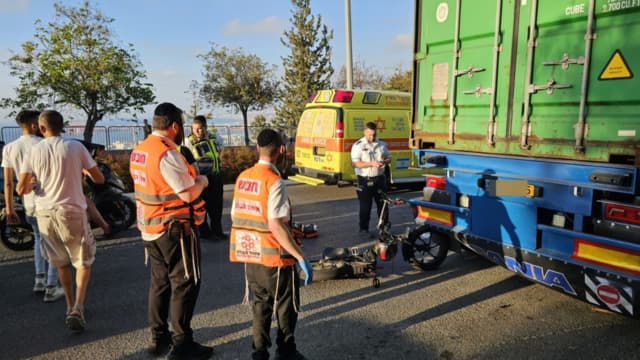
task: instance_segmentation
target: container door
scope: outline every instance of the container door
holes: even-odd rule
[[[638,132],[640,96],[637,91],[640,85],[633,73],[637,73],[640,61],[637,37],[628,35],[640,33],[640,2],[616,0],[522,0],[520,19],[518,53],[526,54],[526,62],[518,68],[517,76],[524,79],[524,85],[515,89],[514,113],[521,113],[519,149],[513,148],[511,152],[571,159],[610,161],[609,153],[623,154],[632,152],[632,143],[639,141]]]
[[[507,101],[509,94],[508,90],[510,79],[511,34],[510,27],[513,20],[513,2],[499,0],[463,1],[417,1],[417,25],[414,70],[418,86],[415,90],[414,138],[430,139],[431,144],[412,144],[417,147],[431,147],[476,151],[493,151],[498,139],[508,134]]]

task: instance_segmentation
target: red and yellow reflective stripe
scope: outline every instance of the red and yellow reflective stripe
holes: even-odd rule
[[[582,239],[576,238],[574,242],[574,249],[572,258],[577,259],[605,267],[623,271],[634,274],[640,275],[640,252],[609,245],[602,244]]]

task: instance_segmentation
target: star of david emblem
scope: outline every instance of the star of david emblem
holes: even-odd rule
[[[386,121],[384,120],[379,117],[373,121],[376,125],[376,128],[378,133],[383,133],[386,128]]]

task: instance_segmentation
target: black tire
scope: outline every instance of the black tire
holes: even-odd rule
[[[24,251],[33,249],[34,245],[34,239],[33,232],[30,226],[23,221],[22,225],[14,226],[8,226],[6,223],[6,219],[4,216],[0,221],[0,237],[4,245],[9,249],[15,251]]]
[[[124,204],[126,205],[127,210],[125,218],[125,227],[128,228],[132,226],[136,221],[137,212],[136,205],[135,201],[125,196],[122,196]]]
[[[129,198],[121,194],[117,199],[108,202],[104,202],[96,205],[101,215],[111,228],[117,231],[120,231],[128,228],[136,222],[136,207],[134,202]]]
[[[440,232],[430,231],[426,226],[421,226],[410,233],[407,241],[403,243],[403,257],[413,266],[422,270],[433,270],[438,268],[446,258],[450,246],[448,237]]]

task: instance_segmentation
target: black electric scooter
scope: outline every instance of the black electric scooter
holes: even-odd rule
[[[385,193],[381,193],[383,207],[377,223],[378,238],[373,248],[360,248],[356,247],[348,248],[325,248],[321,258],[311,262],[314,280],[318,281],[345,278],[360,278],[371,277],[374,287],[380,287],[380,282],[376,273],[377,260],[390,261],[395,257],[398,251],[398,245],[401,244],[403,258],[413,266],[422,270],[434,270],[446,259],[449,247],[449,243],[431,235],[423,225],[415,229],[407,228],[403,234],[394,234],[390,231],[391,225],[385,218],[384,214],[389,207],[406,203],[406,200],[398,199],[392,199]],[[301,278],[304,279],[304,274],[300,272]]]

